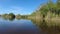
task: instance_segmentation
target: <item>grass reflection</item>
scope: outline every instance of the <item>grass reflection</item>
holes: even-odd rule
[[[41,29],[41,33],[43,34],[47,33],[45,34],[60,34],[60,24],[59,26],[60,22],[56,22],[43,20],[41,21],[38,20],[40,19],[37,20],[31,20]]]

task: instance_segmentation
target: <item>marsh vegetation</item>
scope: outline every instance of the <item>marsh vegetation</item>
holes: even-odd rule
[[[17,20],[24,19],[30,20],[34,23],[32,24],[36,24],[38,28],[39,27],[41,30],[41,32],[45,32],[41,34],[46,34],[44,33],[49,34],[60,34],[60,0],[58,0],[54,3],[53,4],[52,0],[50,0],[46,3],[41,5],[38,10],[37,10],[32,13],[30,14],[32,15],[23,15],[17,14],[19,15],[14,15],[13,13],[7,14],[2,15],[3,18],[10,19],[19,19]]]

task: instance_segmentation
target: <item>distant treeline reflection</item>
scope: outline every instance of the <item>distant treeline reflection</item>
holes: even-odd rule
[[[6,14],[0,15],[1,18],[2,16],[5,20],[9,20],[8,19],[10,20],[19,19],[17,20],[22,19],[27,19],[28,17],[28,15],[19,15],[21,14],[16,15],[12,13],[8,13],[10,14]]]

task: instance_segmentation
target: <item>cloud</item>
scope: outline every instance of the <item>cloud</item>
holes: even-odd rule
[[[11,9],[19,11],[24,9],[22,7],[14,6],[13,6],[9,8],[11,8]]]
[[[12,13],[10,12],[14,13],[18,13],[23,10],[22,8],[14,6],[6,8],[0,6],[0,14],[3,13],[1,14],[6,13]]]
[[[9,10],[7,11],[17,14],[22,14],[20,15],[30,14],[29,10],[30,11],[31,10],[26,8],[15,6],[11,6]]]
[[[29,9],[18,6],[11,6],[7,8],[1,7],[0,8],[0,14],[2,14],[9,13],[7,14],[11,13],[24,15],[29,14],[31,13],[29,11],[31,10]]]
[[[23,9],[19,7],[13,6],[6,10],[8,13],[12,13],[11,12],[16,14],[20,13]]]

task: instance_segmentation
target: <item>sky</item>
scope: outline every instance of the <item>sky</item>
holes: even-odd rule
[[[0,0],[0,14],[4,14],[7,13],[7,14],[11,13],[24,15],[30,14],[36,10],[42,3],[46,3],[48,1],[46,0]],[[54,0],[53,0],[54,2],[56,1]]]

